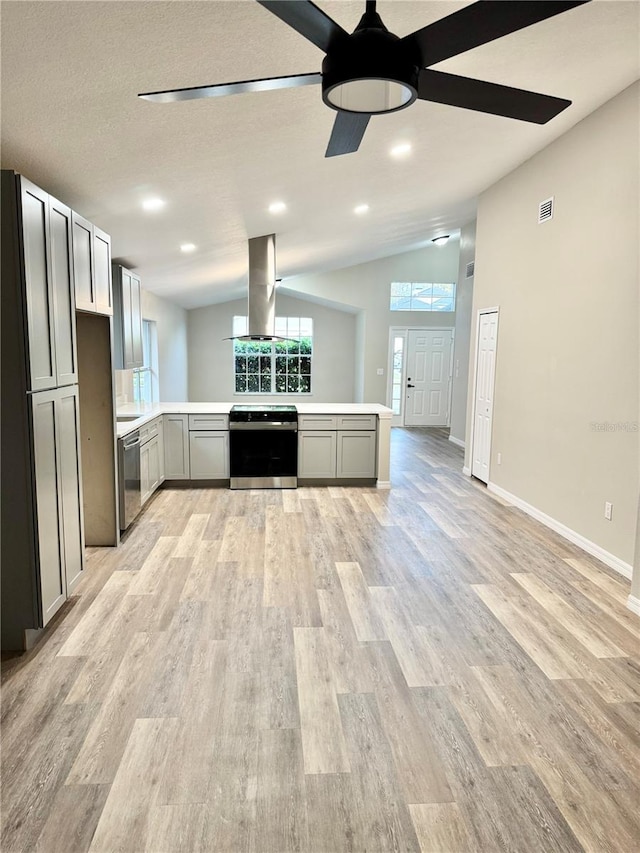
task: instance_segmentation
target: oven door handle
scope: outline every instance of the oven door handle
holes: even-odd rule
[[[231,422],[229,425],[230,430],[269,431],[297,431],[297,423],[291,422],[271,421],[273,422]]]

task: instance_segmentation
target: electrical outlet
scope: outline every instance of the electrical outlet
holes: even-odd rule
[[[498,452],[497,455],[497,464],[500,465],[501,465],[501,452]]]
[[[605,509],[604,513],[605,519],[609,520],[610,521],[612,520],[612,516],[613,504],[610,502],[605,502]]]

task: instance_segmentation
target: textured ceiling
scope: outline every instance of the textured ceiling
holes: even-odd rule
[[[335,113],[322,104],[319,86],[161,105],[138,100],[139,92],[272,76],[320,71],[322,52],[252,0],[192,2],[6,2],[2,3],[2,165],[25,174],[112,234],[114,256],[140,272],[145,288],[192,308],[238,295],[247,281],[247,237],[276,232],[279,277],[342,267],[422,246],[439,232],[455,230],[473,217],[477,195],[638,78],[640,59],[640,3],[597,0],[435,66],[439,69],[571,99],[574,105],[544,127],[424,102],[392,115],[373,117],[359,152],[341,157],[323,159]],[[377,8],[389,29],[402,36],[468,4],[450,0],[409,2],[381,0]],[[348,31],[356,27],[364,2],[318,2],[320,6]],[[388,155],[391,146],[405,140],[413,145],[410,156],[397,162]],[[155,214],[144,213],[140,203],[149,196],[163,197],[167,206]],[[274,199],[287,202],[287,212],[276,217],[266,210]],[[355,217],[353,207],[364,202],[371,206],[367,215]],[[185,256],[178,248],[184,242],[196,243],[197,251]]]

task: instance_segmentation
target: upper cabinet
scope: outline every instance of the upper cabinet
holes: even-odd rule
[[[94,226],[93,231],[93,238],[94,272],[96,312],[105,315],[113,315],[113,304],[111,280],[111,238],[106,233]]]
[[[72,216],[73,222],[73,248],[75,295],[75,307],[79,310],[106,315],[113,315],[111,280],[111,252],[110,237],[87,220],[74,212]]]
[[[114,263],[113,268],[114,328],[114,368],[119,369],[131,369],[143,366],[142,324],[141,299],[141,280],[136,274]]]
[[[24,178],[8,172],[3,174],[7,200],[15,192],[19,208],[16,212],[19,225],[14,257],[15,276],[24,281],[25,350],[27,373],[27,390],[36,391],[77,383],[76,334],[73,289],[72,227],[71,210]]]

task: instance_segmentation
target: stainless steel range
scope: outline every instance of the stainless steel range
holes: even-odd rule
[[[298,423],[296,406],[287,405],[238,405],[231,408],[229,418],[230,440],[230,489],[279,488],[297,488],[297,433]]]

